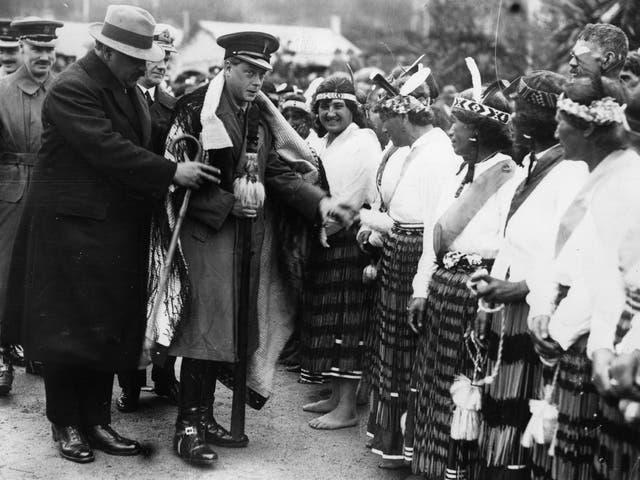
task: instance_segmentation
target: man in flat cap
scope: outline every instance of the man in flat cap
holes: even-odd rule
[[[54,80],[51,70],[55,57],[54,51],[57,28],[64,25],[60,22],[31,17],[14,21],[9,25],[9,32],[15,32],[19,39],[18,43],[24,63],[13,73],[0,80],[0,230],[2,234],[0,238],[0,326],[4,321],[4,313],[8,284],[9,269],[18,226],[24,209],[26,196],[31,184],[32,170],[41,141],[42,128],[41,111],[44,99]],[[10,345],[2,345],[4,362],[0,366],[0,395],[6,395],[11,389],[13,373]]]
[[[271,70],[270,55],[280,47],[276,37],[260,32],[242,32],[219,37],[217,43],[225,49],[225,67],[210,83],[181,98],[176,106],[176,118],[168,138],[184,133],[200,137],[210,163],[221,168],[222,182],[218,185],[211,185],[192,195],[182,232],[181,245],[189,276],[190,299],[185,317],[178,327],[169,349],[170,354],[183,357],[180,378],[180,401],[173,448],[179,456],[191,463],[212,464],[216,456],[210,445],[225,447],[245,447],[249,441],[246,436],[234,437],[214,419],[213,409],[216,380],[221,378],[230,365],[238,361],[239,306],[248,308],[248,355],[256,350],[259,336],[257,296],[264,256],[263,245],[267,221],[262,203],[266,186],[266,201],[275,198],[294,208],[311,223],[336,215],[343,224],[351,221],[350,213],[327,196],[323,190],[305,181],[302,172],[294,164],[310,166],[311,152],[270,101],[260,90],[266,73]],[[242,255],[250,255],[248,302],[240,297]],[[252,237],[246,240],[241,226],[249,218],[252,222]],[[251,243],[251,254],[242,248],[244,239]]]
[[[160,154],[164,153],[166,137],[170,126],[170,122],[174,109],[177,100],[162,87],[171,55],[177,53],[175,46],[175,35],[172,27],[165,24],[156,24],[153,41],[164,50],[164,57],[158,62],[146,61],[146,72],[138,81],[138,86],[148,105],[151,122],[151,151]],[[141,389],[146,383],[146,369],[118,373],[118,380],[122,392],[116,403],[116,407],[123,412],[132,412],[137,409]],[[177,402],[178,386],[174,371],[175,357],[168,357],[162,367],[153,364],[151,377],[154,384],[154,392],[158,395],[168,397],[172,402]]]
[[[42,142],[10,272],[7,321],[1,334],[8,343],[22,343],[26,359],[42,361],[46,398],[46,412],[62,458],[83,464],[94,460],[94,449],[113,455],[137,455],[141,445],[116,433],[111,427],[110,408],[114,372],[136,369],[141,355],[146,322],[146,286],[151,210],[163,199],[171,183],[195,189],[207,181],[218,181],[216,168],[194,163],[178,165],[148,150],[151,130],[148,107],[136,83],[145,70],[145,61],[161,61],[165,52],[153,42],[155,22],[149,12],[133,6],[113,5],[107,8],[105,22],[90,25],[90,33],[96,40],[96,47],[63,72],[49,89],[42,110]]]
[[[0,79],[16,71],[22,63],[20,51],[19,38],[15,29],[11,27],[12,20],[8,19],[0,19]]]

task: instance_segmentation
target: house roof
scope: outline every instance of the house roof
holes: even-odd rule
[[[206,72],[210,66],[222,65],[224,57],[224,50],[216,44],[216,37],[230,33],[245,31],[261,31],[272,34],[280,40],[280,54],[286,49],[296,52],[293,61],[298,64],[307,65],[329,65],[337,48],[346,51],[350,49],[359,54],[361,50],[344,37],[328,28],[282,25],[207,21],[202,20],[197,23],[197,29],[189,39],[184,42],[180,49],[180,55],[175,58],[180,65],[177,70],[193,69]]]

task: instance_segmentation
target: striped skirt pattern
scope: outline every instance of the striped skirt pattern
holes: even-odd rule
[[[553,480],[553,457],[549,455],[550,446],[548,444],[542,445],[534,444],[531,453],[531,480]],[[554,380],[555,372],[555,367],[550,367],[542,365],[542,376],[540,384],[540,391],[536,398],[543,398],[544,386],[552,384]],[[558,389],[556,387],[552,403],[557,404]]]
[[[539,398],[542,379],[542,365],[534,349],[528,331],[527,321],[529,309],[525,301],[513,304],[506,304],[503,311],[492,315],[490,332],[488,336],[489,347],[486,372],[490,375],[496,362],[501,330],[501,319],[504,318],[505,327],[501,362],[498,374],[493,383],[485,387],[482,405],[482,420],[480,436],[480,452],[488,467],[503,467],[511,465],[529,465],[530,451],[520,445],[520,439],[531,416],[528,403],[530,399]]]
[[[606,398],[600,397],[599,402],[598,416],[600,421],[600,428],[598,432],[598,450],[594,458],[595,478],[599,480],[640,480],[640,432],[637,426],[630,426],[624,419],[618,408],[618,398]],[[618,323],[615,342],[618,343],[630,329],[632,319],[639,309],[640,305],[640,295],[636,290],[628,289],[627,294],[627,307],[623,312]]]
[[[320,383],[325,377],[334,377],[357,380],[362,376],[362,356],[364,348],[364,340],[365,324],[369,317],[367,306],[372,289],[363,283],[362,274],[366,261],[355,240],[356,229],[352,228],[347,231],[343,230],[329,237],[330,248],[323,248],[318,241],[312,250],[308,268],[308,276],[305,286],[305,298],[301,332],[301,381],[307,383]]]
[[[558,428],[553,470],[553,479],[558,480],[590,480],[594,478],[593,460],[594,454],[597,450],[597,439],[599,424],[597,413],[599,402],[599,397],[591,381],[592,368],[591,362],[586,355],[586,336],[584,336],[566,352],[562,356],[559,361],[558,394]]]
[[[409,228],[394,226],[390,234],[385,240],[380,272],[380,291],[374,326],[377,350],[373,358],[377,365],[374,369],[378,376],[375,382],[376,390],[373,394],[368,427],[368,434],[373,437],[372,452],[381,455],[384,459],[403,460],[403,437],[400,425],[400,418],[407,409],[407,402],[416,348],[417,336],[408,325],[407,308],[412,295],[412,284],[422,252],[423,240],[423,227]]]
[[[467,271],[459,269],[448,270],[440,266],[435,272],[430,282],[427,303],[426,320],[423,332],[419,339],[411,386],[415,393],[415,411],[413,421],[413,448],[412,471],[424,473],[427,478],[439,479],[444,477],[447,464],[463,465],[468,462],[470,479],[476,478],[477,451],[473,451],[475,443],[467,442],[464,448],[458,449],[450,456],[450,430],[453,406],[449,390],[456,375],[463,374],[473,378],[473,364],[465,349],[464,335],[469,325],[473,325],[477,310],[477,299],[472,296],[466,285],[469,275]],[[465,449],[468,457],[464,458]]]

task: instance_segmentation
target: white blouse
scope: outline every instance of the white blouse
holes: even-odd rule
[[[587,210],[559,253],[545,277],[534,281],[527,301],[531,307],[530,316],[550,315],[549,333],[565,349],[569,348],[581,335],[590,331],[587,353],[603,348],[613,350],[615,331],[625,302],[624,286],[618,260],[619,250],[623,239],[640,214],[640,157],[630,150],[619,150],[606,157],[589,176],[577,198],[583,201]],[[553,307],[558,284],[569,286],[568,294],[554,312]]]
[[[330,190],[331,196],[340,203],[345,204],[357,211],[366,203],[371,204],[375,198],[375,178],[378,166],[381,159],[381,149],[375,133],[369,129],[362,129],[352,122],[348,127],[333,140],[331,144],[327,145],[327,134],[320,139],[318,153],[322,160]]]
[[[561,217],[584,183],[589,173],[585,162],[574,162],[565,160],[556,165],[539,183],[508,221],[503,242],[492,269],[491,275],[500,279],[506,279],[508,273],[510,281],[526,281],[529,286],[531,282],[530,278],[535,278],[538,270],[547,271],[555,256],[555,242]],[[537,155],[542,158],[545,151]]]
[[[495,258],[502,242],[505,224],[514,192],[526,174],[523,168],[517,168],[515,175],[501,186],[486,202],[451,245],[449,250],[467,253],[474,253],[486,258]],[[436,268],[436,253],[433,248],[433,227],[437,221],[456,200],[455,195],[463,180],[466,172],[466,167],[462,172],[449,178],[443,186],[442,193],[433,217],[425,219],[425,228],[423,244],[423,251],[413,283],[413,296],[417,298],[426,298],[431,277]],[[475,178],[503,160],[511,158],[499,152],[491,158],[475,165]],[[469,184],[465,184],[462,190],[467,189]]]

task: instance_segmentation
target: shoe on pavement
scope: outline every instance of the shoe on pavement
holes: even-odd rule
[[[99,450],[111,455],[124,456],[131,456],[139,454],[141,450],[141,446],[137,441],[123,437],[116,432],[110,425],[95,425],[85,429],[88,441],[92,448]]]
[[[60,426],[52,424],[52,430],[53,440],[58,443],[59,452],[62,457],[68,460],[79,463],[88,463],[94,461],[95,457],[93,452],[85,437],[77,427],[71,426]]]

